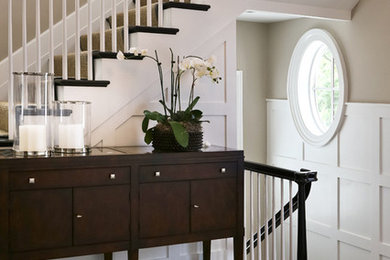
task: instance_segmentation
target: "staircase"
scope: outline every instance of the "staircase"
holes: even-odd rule
[[[124,37],[125,33],[146,32],[158,34],[176,34],[180,30],[176,28],[172,28],[158,27],[158,0],[153,0],[150,8],[152,20],[151,21],[151,26],[148,26],[147,16],[148,14],[148,8],[146,0],[141,1],[140,14],[140,24],[137,26],[136,19],[136,9],[134,8],[128,10],[127,19],[128,17],[128,25],[126,29],[124,26],[124,21],[125,15],[123,12],[116,14],[116,29],[112,28],[112,16],[109,16],[106,20],[110,28],[104,32],[104,37],[101,37],[101,33],[99,32],[92,33],[92,53],[93,59],[112,58],[116,58],[115,52],[112,50],[119,50],[126,53],[130,46],[124,46]],[[80,78],[84,80],[88,80],[88,34],[80,36]],[[177,1],[171,2],[164,0],[163,9],[178,8],[207,11],[210,7],[209,5],[191,4],[189,0],[182,2]],[[67,77],[74,79],[76,78],[75,72],[76,70],[76,53],[70,53],[67,57],[68,73]],[[63,72],[63,55],[58,55],[54,57],[54,72],[57,77],[62,78]],[[113,34],[116,34],[116,40],[117,44],[114,49],[113,44]],[[101,38],[104,38],[104,47],[100,47]],[[114,29],[116,32],[112,33]],[[139,57],[133,57],[136,59]]]

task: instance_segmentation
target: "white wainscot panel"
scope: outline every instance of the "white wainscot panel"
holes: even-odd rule
[[[289,111],[288,109],[275,109],[268,107],[271,111],[270,118],[268,118],[268,122],[270,122],[268,133],[269,137],[269,146],[271,149],[271,156],[279,156],[297,159],[300,159],[301,155],[302,146],[302,142],[296,130]],[[284,105],[287,106],[287,104]]]
[[[166,246],[162,247],[159,247],[144,249],[139,250],[139,259],[142,260],[162,259],[169,259],[169,251],[168,247],[164,247]]]
[[[312,162],[324,164],[328,165],[337,166],[338,152],[338,136],[335,136],[332,140],[331,142],[324,146],[318,147],[310,145],[305,143],[304,146],[304,160]]]
[[[195,260],[199,259],[199,256],[201,256],[203,251],[203,247],[201,242],[197,242],[199,243],[193,243],[180,245],[180,259],[191,259]],[[221,239],[219,240],[213,240],[211,243],[211,258],[213,259],[217,259],[224,260],[228,259],[227,254],[227,240],[225,239]]]
[[[344,243],[340,242],[339,245],[340,259],[338,260],[366,260],[370,259],[370,252],[366,250]]]
[[[225,114],[220,116],[205,116],[204,115],[203,120],[209,120],[210,122],[211,123],[206,123],[206,122],[202,124],[204,136],[203,140],[208,142],[214,145],[222,146],[226,146],[226,118]]]
[[[322,235],[312,232],[308,231],[307,236],[308,260],[325,260],[336,259],[336,255],[335,254],[337,250],[335,247],[335,243],[333,243],[331,239]]]
[[[336,190],[337,184],[337,179],[328,175],[324,174],[323,170],[319,170],[319,176],[318,174],[319,181],[312,184],[312,188],[307,203],[307,214],[308,220],[311,220],[323,225],[331,226],[334,221],[337,217],[336,212],[333,208],[337,198]]]
[[[128,120],[118,127],[115,131],[115,145],[122,146],[127,146],[125,145],[134,146],[140,146],[145,145],[144,140],[144,134],[142,131],[142,123],[144,116],[131,116]],[[151,122],[149,127],[151,127],[153,122]]]
[[[382,242],[387,244],[390,245],[390,188],[381,187],[381,227],[380,229],[382,233],[381,235],[382,239]]]
[[[368,238],[370,238],[370,215],[372,211],[370,201],[370,184],[361,183],[344,179],[340,179],[339,182],[340,198],[339,213],[340,229],[347,232]]]
[[[373,124],[373,120],[367,117],[359,116],[347,116],[344,123],[340,133],[340,166],[346,168],[354,169],[364,171],[369,171],[372,167],[373,158],[374,154],[372,147],[373,143],[373,130],[372,132]]]
[[[382,138],[381,143],[382,147],[381,152],[381,166],[382,174],[390,175],[390,159],[389,161],[390,155],[390,118],[383,118],[382,121],[381,127]]]

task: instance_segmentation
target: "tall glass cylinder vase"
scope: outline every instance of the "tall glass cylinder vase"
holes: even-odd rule
[[[67,154],[70,153],[88,153],[91,145],[91,103],[86,101],[55,101],[54,104],[54,148],[55,152]]]
[[[13,150],[20,155],[47,155],[53,147],[53,139],[51,133],[52,109],[54,97],[54,75],[47,73],[14,72],[13,102],[14,115],[13,122],[13,131],[14,141]]]

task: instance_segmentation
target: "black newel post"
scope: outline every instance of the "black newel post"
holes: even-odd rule
[[[306,213],[305,208],[306,192],[305,190],[306,182],[302,183],[299,183],[298,190],[298,240],[297,259],[300,260],[307,260],[307,248],[306,227]]]

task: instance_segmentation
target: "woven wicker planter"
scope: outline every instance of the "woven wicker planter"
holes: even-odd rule
[[[193,132],[189,132],[189,142],[188,146],[184,148],[179,144],[177,142],[171,129],[168,130],[159,128],[158,127],[154,129],[153,136],[152,146],[154,147],[156,151],[162,151],[183,152],[198,151],[202,148],[203,144],[203,131]]]

